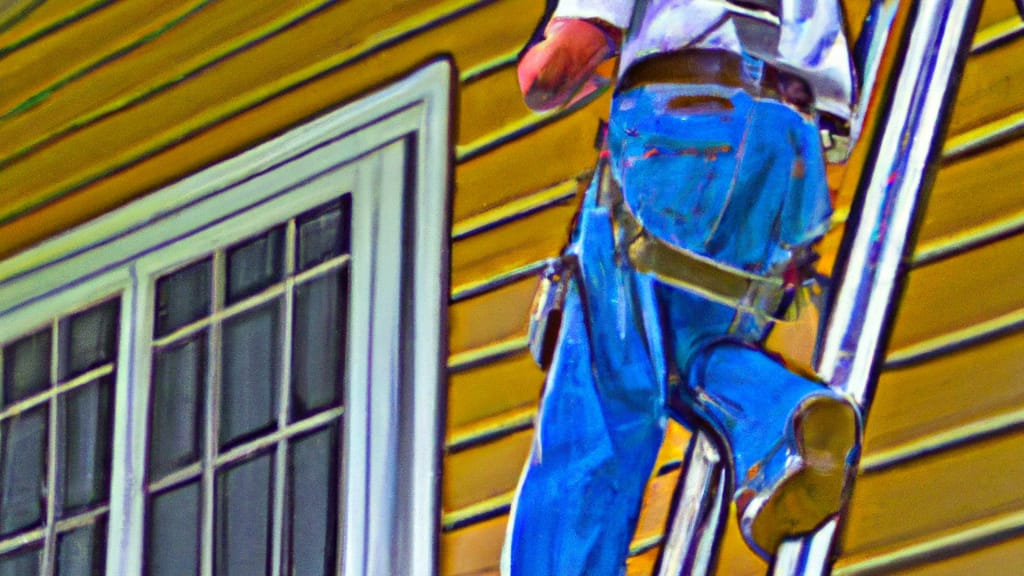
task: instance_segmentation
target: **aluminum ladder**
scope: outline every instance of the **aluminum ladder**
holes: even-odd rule
[[[879,347],[894,303],[901,262],[930,164],[935,157],[955,91],[955,71],[959,70],[976,23],[980,4],[971,0],[936,0],[911,6],[904,30],[902,68],[895,75],[889,99],[878,103],[878,128],[871,144],[876,150],[861,172],[857,196],[844,240],[845,272],[831,288],[833,304],[823,332],[816,370],[831,386],[848,394],[867,411]],[[677,487],[676,508],[669,520],[657,576],[707,576],[715,567],[719,540],[730,509],[725,466],[709,436],[697,432],[690,443],[683,464],[684,474]],[[831,572],[831,555],[841,515],[805,537],[785,541],[777,551],[768,573],[772,576],[822,576]],[[852,124],[856,134],[862,123],[885,43],[902,41],[891,32],[899,1],[873,2],[868,54],[864,68],[864,93]]]

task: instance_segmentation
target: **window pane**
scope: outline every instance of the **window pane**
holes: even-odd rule
[[[290,466],[291,476],[289,480],[290,510],[288,514],[289,528],[288,574],[296,576],[325,576],[332,573],[336,562],[337,532],[339,517],[337,510],[338,494],[338,455],[336,426],[327,429],[297,441],[290,447]]]
[[[146,525],[146,551],[144,555],[147,576],[183,576],[198,574],[199,554],[199,526],[200,492],[198,481],[151,497]]]
[[[109,493],[112,413],[111,396],[113,377],[109,377],[84,385],[61,396],[59,401],[60,417],[59,433],[58,473],[61,480],[59,492],[62,511],[58,512],[61,518],[79,509],[106,499]]]
[[[151,477],[156,477],[198,460],[203,437],[201,416],[205,386],[206,344],[206,333],[200,333],[188,341],[156,352],[154,362],[152,395],[150,407],[151,421],[150,439],[148,452]]]
[[[2,483],[2,494],[0,498],[0,535],[6,535],[26,528],[40,525],[43,521],[46,493],[46,475],[45,471],[47,436],[47,404],[5,421],[0,429],[2,436],[2,467],[0,479]]]
[[[0,557],[0,576],[26,576],[38,574],[40,569],[41,548],[33,548],[26,550],[20,550]]]
[[[61,348],[60,379],[68,379],[113,360],[116,354],[118,325],[119,301],[113,300],[77,314],[61,322],[60,331]]]
[[[208,258],[161,278],[157,283],[155,337],[164,336],[179,328],[197,320],[209,314],[211,307],[211,279],[212,259]]]
[[[296,287],[293,331],[292,396],[292,414],[295,420],[321,408],[340,404],[344,368],[345,333],[348,293],[347,288],[348,270],[346,268]]]
[[[77,529],[60,535],[58,541],[56,572],[57,576],[100,576],[104,573],[105,557],[106,527],[104,522],[100,520],[95,524]]]
[[[228,250],[227,255],[227,286],[228,304],[232,303],[259,292],[263,289],[279,281],[283,273],[283,253],[284,227],[280,226],[257,238]]]
[[[300,272],[332,258],[348,252],[350,241],[351,195],[345,195],[338,202],[300,216],[297,220],[297,268]]]
[[[269,565],[269,527],[271,516],[271,486],[273,458],[270,453],[219,472],[217,480],[216,529],[216,575],[221,576],[255,576],[268,573]]]
[[[222,379],[219,438],[222,446],[268,429],[276,421],[277,403],[277,390],[280,340],[279,333],[279,301],[274,301],[226,321],[223,330]]]
[[[3,392],[4,406],[10,405],[43,390],[48,387],[50,380],[51,330],[47,328],[3,347]]]

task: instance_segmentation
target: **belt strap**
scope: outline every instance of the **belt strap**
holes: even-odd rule
[[[655,237],[644,229],[628,246],[628,257],[637,271],[653,275],[665,283],[695,292],[709,299],[737,308],[747,308],[746,301],[750,294],[766,290],[782,292],[783,288],[781,279],[757,276],[735,268],[724,265],[713,260],[688,251],[682,250]]]
[[[695,293],[712,301],[763,317],[771,317],[772,313],[756,305],[774,301],[776,305],[783,299],[784,287],[782,278],[762,276],[720,263],[712,259],[670,244],[652,235],[634,215],[622,199],[621,191],[605,164],[602,176],[602,194],[601,203],[611,208],[615,224],[617,240],[636,271],[653,276],[663,283]]]
[[[632,63],[618,80],[616,89],[621,92],[647,84],[709,84],[734,87],[744,87],[745,79],[742,70],[743,62],[740,56],[724,50],[683,50],[679,51],[655,54]]]
[[[621,93],[644,85],[659,84],[707,85],[740,88],[757,97],[779,99],[778,86],[780,76],[785,74],[766,62],[759,79],[752,78],[743,72],[743,57],[728,51],[716,49],[689,49],[679,51],[655,54],[634,62],[623,72],[616,85],[616,91]]]

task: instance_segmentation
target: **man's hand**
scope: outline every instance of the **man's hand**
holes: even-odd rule
[[[544,40],[530,48],[520,61],[518,67],[518,79],[525,102],[533,110],[540,111],[553,109],[577,100],[585,94],[580,94],[581,89],[589,89],[586,93],[595,89],[597,84],[591,81],[595,68],[602,62],[614,54],[618,40],[616,31],[587,20],[558,18],[553,20],[547,27]]]

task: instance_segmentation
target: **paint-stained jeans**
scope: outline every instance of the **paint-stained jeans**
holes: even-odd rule
[[[744,470],[779,453],[791,408],[822,386],[790,373],[755,347],[761,335],[741,328],[733,309],[663,284],[634,270],[616,249],[609,210],[597,202],[597,178],[587,194],[569,250],[580,261],[565,306],[560,335],[541,404],[533,448],[512,509],[502,562],[504,574],[518,576],[609,576],[623,573],[641,502],[667,422],[666,394],[677,395],[687,407],[685,417],[727,438],[734,470]],[[653,234],[676,245],[746,270],[763,273],[788,260],[791,249],[813,242],[827,227],[830,208],[816,128],[794,111],[774,101],[756,101],[743,92],[726,93],[728,105],[679,107],[709,90],[667,85],[640,87],[614,97],[608,145],[613,175],[620,183],[627,205]],[[680,383],[667,389],[670,374]]]

